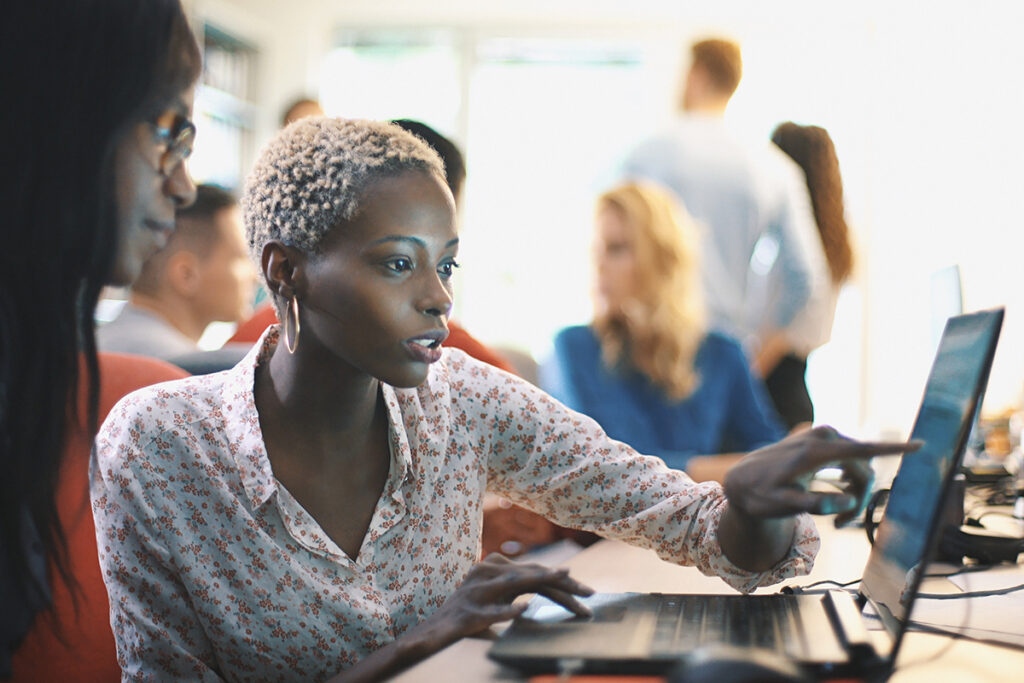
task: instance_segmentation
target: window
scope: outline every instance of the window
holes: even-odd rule
[[[256,107],[254,103],[257,51],[242,41],[209,24],[204,24],[202,41],[204,56],[203,74],[197,90],[195,112],[198,134],[201,138],[189,163],[190,171],[197,182],[215,183],[233,189],[240,188],[246,171],[251,164]]]
[[[651,62],[640,46],[614,41],[521,38],[477,35],[448,30],[439,32],[344,34],[325,62],[320,98],[328,114],[354,117],[419,119],[454,140],[466,154],[468,175],[463,198],[461,263],[457,283],[455,315],[473,334],[490,343],[527,349],[537,357],[544,354],[558,328],[588,319],[590,311],[589,246],[593,201],[611,176],[616,161],[640,131],[647,131],[664,107],[652,100]]]

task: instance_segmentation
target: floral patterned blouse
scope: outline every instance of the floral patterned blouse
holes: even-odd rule
[[[421,386],[409,390],[380,385],[388,412],[391,459],[390,474],[357,557],[348,557],[275,478],[264,444],[253,396],[255,367],[268,360],[279,336],[275,326],[240,364],[229,371],[156,385],[130,394],[111,411],[99,434],[92,464],[91,487],[100,561],[107,586],[119,659],[125,680],[320,680],[339,672],[433,613],[461,582],[479,557],[482,501],[486,488],[560,523],[654,549],[666,560],[695,566],[745,592],[810,570],[819,540],[809,516],[801,516],[790,554],[771,571],[754,575],[734,567],[719,551],[715,532],[725,501],[718,484],[695,484],[686,475],[607,437],[594,421],[561,405],[531,384],[449,348]]]

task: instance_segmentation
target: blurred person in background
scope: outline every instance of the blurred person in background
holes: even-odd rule
[[[639,144],[627,157],[621,170],[626,179],[649,180],[670,189],[704,230],[701,242],[701,269],[709,326],[739,340],[751,359],[756,356],[764,339],[785,331],[814,295],[827,286],[825,266],[802,174],[796,164],[771,144],[752,146],[730,129],[725,120],[726,109],[742,78],[743,63],[738,44],[718,38],[699,41],[691,46],[691,59],[680,100],[680,115],[669,127]],[[773,285],[779,290],[774,297],[779,306],[765,306],[762,291],[753,285],[755,273],[776,269]]]
[[[786,121],[776,127],[771,140],[801,167],[805,176],[818,233],[829,271],[829,287],[821,288],[788,327],[766,337],[754,361],[755,370],[762,376],[776,409],[790,428],[814,421],[814,409],[805,381],[808,354],[830,339],[840,287],[850,279],[855,263],[845,214],[842,182],[838,160],[833,142],[827,131],[819,126],[805,126]],[[782,275],[774,268],[769,274],[764,291],[779,292],[778,280]],[[782,306],[783,302],[773,301],[771,305]]]
[[[611,437],[630,444],[640,452],[659,456],[671,467],[685,471],[692,462],[696,473],[713,466],[719,478],[736,458],[716,457],[712,454],[753,450],[782,438],[786,434],[759,380],[751,376],[746,357],[737,341],[706,328],[700,281],[699,249],[695,225],[668,192],[652,184],[627,184],[613,188],[598,198],[593,252],[595,313],[590,325],[565,328],[555,337],[553,361],[545,367],[543,387],[572,408],[593,417]]]
[[[144,261],[166,242],[174,227],[174,210],[191,202],[195,191],[185,166],[195,132],[190,117],[202,58],[178,0],[42,0],[5,5],[0,26],[0,86],[7,99],[0,119],[9,134],[4,144],[0,201],[5,208],[0,297],[0,550],[0,678],[18,681],[107,681],[120,680],[87,491],[88,453],[101,408],[100,363],[94,341],[93,312],[104,285],[127,286],[138,274]]]
[[[116,319],[97,329],[97,342],[100,350],[145,355],[168,361],[196,375],[233,366],[251,348],[251,344],[228,344],[219,349],[202,351],[197,343],[212,322],[238,323],[250,316],[258,275],[249,258],[237,198],[217,185],[199,185],[195,203],[176,212],[176,229],[164,247],[146,261],[138,278],[132,283],[130,299]]]
[[[293,101],[285,110],[281,120],[282,127],[286,126],[300,119],[311,116],[323,116],[325,113],[320,104],[316,99],[306,97],[302,97]]]

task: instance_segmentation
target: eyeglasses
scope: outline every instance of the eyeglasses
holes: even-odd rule
[[[154,123],[155,135],[159,143],[167,147],[159,159],[159,171],[165,176],[170,176],[178,165],[190,156],[192,152],[196,131],[195,125],[187,118],[174,110],[166,112],[158,117]]]

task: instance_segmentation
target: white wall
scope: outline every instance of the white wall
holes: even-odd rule
[[[862,368],[835,380],[829,401],[856,404],[854,430],[905,432],[918,402],[930,359],[928,284],[930,272],[956,261],[963,265],[967,309],[1005,305],[1009,309],[986,405],[989,412],[1018,405],[1024,373],[1024,288],[1018,285],[1018,261],[1024,254],[1021,232],[1024,140],[1024,106],[1019,69],[1024,62],[1024,42],[1018,39],[1021,15],[1016,2],[936,3],[865,2],[825,8],[811,2],[718,2],[551,0],[427,3],[409,0],[291,0],[193,0],[194,11],[251,36],[265,53],[260,99],[266,110],[262,123],[263,137],[272,133],[284,102],[303,91],[315,91],[319,79],[318,66],[330,47],[333,32],[344,26],[459,26],[481,31],[576,35],[635,35],[661,42],[667,55],[693,37],[720,31],[740,39],[746,51],[746,76],[729,113],[735,124],[764,137],[778,121],[789,119],[828,127],[836,142],[846,185],[849,217],[860,247],[861,269],[858,277],[861,326],[844,330],[843,348],[862,350],[860,359],[839,360],[839,369]],[[665,92],[676,87],[674,74],[665,73]],[[486,328],[481,335],[489,342],[517,342],[512,338],[488,337]]]

